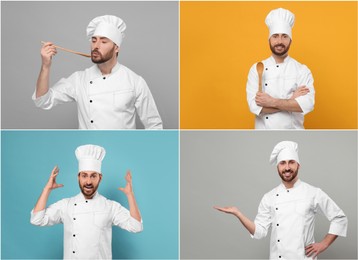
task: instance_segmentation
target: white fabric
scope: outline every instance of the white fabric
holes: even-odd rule
[[[61,223],[64,223],[64,259],[112,259],[112,250],[111,246],[112,240],[112,226],[117,226],[131,232],[140,232],[143,228],[142,223],[131,217],[128,210],[115,201],[109,200],[97,193],[93,199],[87,201],[81,193],[74,197],[61,200],[51,205],[47,208],[41,211],[35,213],[31,210],[31,224],[39,226],[50,226]]]
[[[136,129],[135,117],[137,113],[146,129],[163,129],[162,121],[151,93],[144,79],[123,65],[117,63],[110,74],[105,76],[102,75],[97,65],[94,65],[84,71],[75,72],[68,78],[62,79],[58,82],[43,96],[36,98],[36,90],[32,97],[36,105],[43,109],[50,109],[59,104],[75,101],[77,102],[78,111],[79,129]]]
[[[95,171],[99,173],[102,173],[101,168],[102,161],[104,158],[106,153],[104,148],[96,145],[83,145],[81,146],[80,146],[75,150],[75,154],[79,164],[79,168],[78,172],[87,171]]]
[[[254,222],[256,227],[253,238],[260,239],[266,236],[271,226],[270,259],[313,259],[310,257],[306,257],[304,248],[310,244],[315,243],[314,236],[314,222],[316,213],[318,212],[325,215],[330,222],[330,227],[327,233],[345,237],[347,233],[348,220],[344,213],[327,194],[320,189],[298,180],[292,189],[287,190],[283,184],[280,185],[266,194],[264,196],[259,206],[257,215]]]
[[[256,70],[256,63],[251,67],[248,75],[248,79],[246,87],[247,95],[247,101],[251,112],[256,115],[255,124],[255,129],[304,129],[304,115],[312,111],[314,107],[315,99],[314,81],[310,70],[305,65],[301,64],[289,56],[285,58],[283,63],[277,64],[272,56],[264,61],[263,62],[265,68],[262,76],[263,92],[264,92],[275,98],[288,99],[292,97],[294,91],[299,87],[304,85],[308,87],[310,91],[308,94],[299,97],[295,99],[297,101],[303,112],[303,113],[282,111],[276,113],[260,115],[262,107],[257,105],[255,101],[255,97],[258,90],[258,74]]]
[[[87,35],[90,41],[93,36],[107,37],[105,38],[107,38],[111,40],[118,46],[120,46],[124,37],[124,32],[126,28],[126,25],[123,20],[118,17],[111,15],[103,15],[105,16],[100,16],[95,18],[91,21],[87,27]]]
[[[270,163],[273,164],[277,165],[282,161],[291,160],[295,160],[297,163],[301,163],[299,162],[298,149],[298,144],[294,142],[290,141],[282,141],[275,146],[270,156]]]
[[[295,18],[294,14],[288,10],[281,8],[277,8],[279,9],[272,10],[267,16],[265,20],[265,22],[269,29],[269,38],[274,34],[287,34],[292,40],[292,27],[294,26]]]

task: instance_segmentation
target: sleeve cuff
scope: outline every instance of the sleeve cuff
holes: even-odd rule
[[[336,236],[346,237],[347,233],[347,225],[348,227],[347,219],[344,219],[346,220],[341,222],[343,223],[336,223],[332,222],[329,229],[329,234],[338,235]]]
[[[51,95],[50,92],[51,90],[49,89],[47,93],[42,96],[36,98],[36,89],[34,92],[32,96],[32,100],[33,100],[36,106],[44,109],[48,109],[52,108],[47,104],[49,104],[50,96]]]

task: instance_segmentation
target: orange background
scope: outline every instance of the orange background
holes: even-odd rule
[[[288,9],[295,14],[296,20],[293,29],[293,41],[289,52],[290,56],[309,67],[313,75],[315,82],[316,98],[315,109],[305,116],[305,129],[357,129],[357,2],[180,2],[180,129],[254,129],[254,116],[249,110],[246,99],[246,86],[247,76],[250,68],[255,62],[265,59],[271,55],[268,43],[268,30],[264,22],[266,16],[270,10],[281,7]]]

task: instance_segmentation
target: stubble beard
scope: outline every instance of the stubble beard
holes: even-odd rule
[[[270,48],[271,52],[277,56],[281,57],[286,55],[288,52],[290,48],[291,43],[290,42],[287,46],[283,44],[279,44],[273,45],[269,44],[270,46]],[[283,47],[283,50],[279,52],[274,48],[278,47],[280,46]]]
[[[296,171],[290,170],[287,171],[285,170],[281,172],[279,172],[279,175],[283,181],[289,183],[293,181],[296,177],[298,174],[298,169],[294,170]],[[283,175],[287,172],[288,172],[292,175],[288,178],[287,178]]]
[[[92,50],[91,53],[91,58],[92,62],[96,64],[100,64],[104,63],[108,61],[113,58],[115,47],[113,47],[105,56],[96,49]],[[93,56],[94,52],[97,56],[95,57]]]
[[[87,184],[81,185],[79,182],[79,186],[82,193],[87,199],[89,199],[93,197],[97,190],[99,185],[95,185],[91,184],[92,185],[85,185]],[[86,186],[91,187],[92,187],[91,190],[86,190],[85,188]]]

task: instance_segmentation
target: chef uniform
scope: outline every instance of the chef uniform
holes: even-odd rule
[[[270,259],[314,259],[305,255],[305,247],[315,242],[314,235],[314,228],[315,214],[319,212],[324,214],[330,222],[329,234],[346,237],[348,221],[344,213],[329,196],[320,189],[312,186],[298,179],[292,188],[287,189],[284,184],[281,184],[269,192],[264,195],[259,206],[257,215],[255,219],[255,232],[252,237],[256,239],[260,239],[266,236],[271,226]],[[274,149],[271,156],[271,163],[278,163],[283,160],[296,160],[299,164],[297,143],[285,141],[278,144]]]
[[[43,96],[36,98],[36,90],[32,97],[36,106],[47,110],[59,104],[76,101],[78,110],[79,129],[136,129],[136,124],[135,120],[137,114],[146,129],[162,129],[162,122],[152,95],[144,79],[123,65],[117,63],[109,75],[103,75],[96,64],[86,70],[73,73],[69,78],[63,78],[58,82]],[[124,22],[119,18],[114,16],[106,15],[97,17],[90,22],[87,29],[87,35],[90,39],[94,36],[106,37],[113,41],[118,47],[121,44],[126,26]]]
[[[117,202],[107,199],[97,192],[92,199],[86,199],[82,193],[74,197],[63,199],[38,212],[31,212],[31,223],[40,226],[51,226],[55,224],[64,223],[64,259],[112,259],[112,251],[111,247],[112,241],[112,226],[117,226],[131,232],[140,232],[143,228],[142,223],[133,218],[128,210]],[[105,155],[105,151],[102,147],[89,145],[77,147],[76,154],[79,161],[79,172],[84,171],[94,171],[101,172],[101,162]]]
[[[277,64],[272,56],[262,62],[265,68],[262,75],[262,91],[274,98],[283,99],[290,99],[297,88],[301,86],[306,86],[309,90],[308,94],[295,98],[303,112],[295,112],[281,111],[270,114],[261,114],[262,107],[257,105],[255,99],[258,88],[258,75],[255,63],[250,69],[246,88],[247,94],[247,101],[251,112],[256,115],[255,120],[255,129],[304,129],[304,116],[313,110],[315,101],[315,92],[313,84],[314,81],[311,72],[308,67],[298,62],[294,59],[288,56],[285,58],[283,63]],[[270,30],[270,38],[273,34],[282,33],[288,34],[292,40],[292,34],[291,29],[294,23],[294,16],[290,11],[280,8],[270,12],[266,19],[266,23]]]

